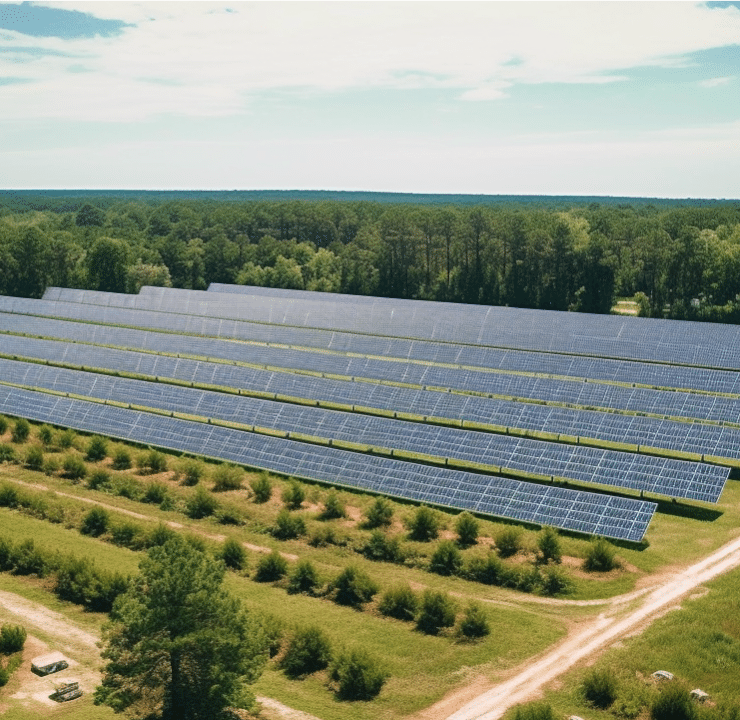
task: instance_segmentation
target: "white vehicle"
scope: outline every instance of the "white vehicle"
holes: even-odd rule
[[[58,672],[70,666],[64,655],[60,652],[55,652],[45,655],[36,657],[31,660],[31,668],[33,672],[42,676]]]
[[[655,679],[659,681],[668,681],[673,680],[674,676],[671,672],[660,670],[653,673],[652,676]]]
[[[702,690],[697,688],[691,691],[690,696],[695,700],[702,703],[707,701],[709,698],[708,694]]]

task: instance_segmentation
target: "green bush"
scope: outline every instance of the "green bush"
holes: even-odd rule
[[[458,544],[463,547],[468,547],[477,543],[479,532],[479,524],[477,520],[471,513],[464,511],[457,518],[455,522],[455,528],[458,538]]]
[[[521,547],[521,529],[517,527],[504,527],[496,536],[495,539],[496,549],[501,557],[510,557],[518,553]]]
[[[205,473],[205,468],[202,462],[193,459],[189,459],[182,463],[179,470],[182,475],[182,484],[186,486],[196,486],[201,480]]]
[[[285,624],[283,620],[271,614],[263,614],[260,619],[260,623],[266,642],[270,659],[274,657],[281,651],[282,643],[285,633]]]
[[[87,487],[94,490],[99,490],[109,487],[111,480],[111,476],[109,472],[103,469],[95,469],[87,480]]]
[[[281,497],[286,506],[290,509],[299,509],[305,499],[305,491],[302,485],[295,480],[291,480],[282,492]]]
[[[132,460],[130,452],[124,448],[119,448],[114,453],[112,460],[112,466],[114,470],[129,470],[132,466]]]
[[[287,574],[287,562],[277,550],[273,550],[271,553],[261,558],[257,565],[255,573],[254,580],[258,582],[271,582],[279,580]]]
[[[287,591],[291,594],[297,594],[299,593],[313,595],[320,586],[320,582],[318,574],[313,564],[307,558],[299,561],[290,576]]]
[[[89,536],[97,537],[105,533],[109,529],[110,523],[110,514],[103,508],[96,507],[91,509],[84,517],[81,525],[80,532]]]
[[[305,534],[306,528],[304,520],[299,516],[292,515],[287,509],[283,508],[278,514],[274,525],[271,530],[272,535],[277,538],[282,540],[293,539]]]
[[[436,591],[427,590],[423,593],[419,616],[417,620],[417,629],[427,634],[436,635],[444,628],[453,626],[455,622],[455,606],[448,594]]]
[[[54,475],[59,471],[61,466],[59,460],[54,457],[50,457],[45,460],[42,470],[48,476]]]
[[[460,623],[460,634],[464,637],[470,639],[480,638],[490,634],[490,627],[487,616],[479,604],[471,603],[466,609]]]
[[[199,519],[213,515],[218,510],[218,503],[211,493],[202,486],[198,486],[190,497],[186,500],[186,512],[187,516],[193,519]]]
[[[152,449],[138,456],[136,463],[141,474],[158,474],[167,471],[167,457],[162,452]]]
[[[19,500],[19,494],[17,488],[9,483],[3,483],[0,487],[0,507],[5,507],[12,508],[17,507]]]
[[[265,472],[261,472],[258,476],[251,481],[250,485],[254,495],[254,499],[255,503],[261,504],[270,500],[272,493],[272,484],[268,476]]]
[[[99,436],[93,436],[90,441],[87,448],[86,457],[87,460],[93,462],[97,462],[106,458],[108,454],[108,443],[105,437]]]
[[[592,669],[583,679],[581,685],[581,691],[587,703],[594,707],[604,710],[610,707],[614,702],[618,696],[619,690],[618,682],[616,677],[612,671],[605,669]]]
[[[620,566],[616,559],[614,546],[604,538],[600,537],[592,541],[587,552],[583,565],[584,569],[591,572],[607,572]]]
[[[282,669],[291,677],[297,677],[309,674],[326,668],[331,660],[331,643],[324,633],[320,628],[312,626],[297,631],[290,641],[280,664]]]
[[[455,543],[450,540],[443,540],[438,545],[430,559],[429,568],[430,571],[441,575],[457,575],[461,574],[463,563],[462,555]]]
[[[141,528],[132,522],[125,521],[110,527],[110,531],[111,541],[116,545],[134,550],[142,549],[146,543]]]
[[[36,445],[31,445],[28,449],[25,456],[25,465],[30,469],[36,471],[42,471],[44,464],[44,455],[40,446]]]
[[[233,464],[222,464],[217,467],[212,476],[214,482],[213,491],[220,492],[241,489],[244,476],[243,469]]]
[[[0,463],[4,462],[11,463],[16,462],[16,454],[15,450],[11,445],[3,442],[0,446]]]
[[[6,433],[8,426],[8,422],[6,417],[1,415],[0,416],[0,436],[4,435]]]
[[[11,434],[12,441],[16,443],[25,443],[29,437],[30,431],[30,423],[24,418],[20,418],[15,421]]]
[[[469,558],[466,566],[464,570],[464,575],[470,580],[484,584],[496,586],[504,585],[504,579],[507,572],[507,568],[499,557],[492,552],[490,552],[485,555],[475,555]]]
[[[3,624],[0,630],[0,653],[10,654],[22,651],[27,637],[27,633],[24,627],[20,625]]]
[[[63,449],[70,449],[74,447],[77,436],[76,432],[70,428],[67,428],[60,433],[58,440],[59,447]]]
[[[663,684],[660,692],[655,699],[650,710],[650,717],[654,720],[696,720],[698,713],[687,688],[676,681]]]
[[[355,607],[359,607],[371,600],[378,590],[376,583],[363,571],[350,565],[343,570],[331,584],[330,590],[333,594],[333,599],[339,604]]]
[[[237,571],[245,570],[247,566],[247,556],[243,544],[232,538],[227,538],[220,550],[220,557],[228,568]]]
[[[361,551],[364,556],[371,560],[398,563],[402,563],[406,556],[398,537],[389,537],[381,530],[375,528],[372,532],[367,542],[361,547]]]
[[[425,505],[420,505],[408,523],[409,535],[412,540],[427,542],[437,537],[440,527],[440,519],[438,513]]]
[[[556,720],[556,715],[549,704],[541,703],[535,703],[522,706],[517,706],[513,720]]]
[[[318,517],[322,520],[327,520],[343,518],[346,516],[346,511],[344,505],[339,498],[335,490],[332,489],[327,496],[324,504],[324,508]]]
[[[567,576],[560,568],[552,567],[545,568],[541,574],[540,581],[541,586],[540,588],[541,594],[548,596],[554,596],[567,593],[571,588],[571,583]]]
[[[324,547],[331,545],[343,547],[349,544],[349,539],[347,533],[339,529],[332,525],[325,525],[314,528],[307,543],[313,547]]]
[[[330,678],[337,683],[337,696],[343,700],[356,700],[369,701],[377,696],[390,675],[380,664],[378,660],[373,658],[363,649],[356,649],[341,653],[333,660],[330,670]]]
[[[559,537],[557,531],[553,528],[548,526],[543,529],[538,536],[537,541],[539,552],[539,560],[543,563],[548,563],[551,561],[557,564],[561,563],[562,559],[562,554]]]
[[[62,466],[64,476],[69,479],[75,481],[82,480],[87,474],[87,468],[84,462],[79,456],[69,454],[63,459]]]
[[[163,523],[159,523],[149,534],[145,542],[146,547],[162,546],[176,535],[176,531]]]
[[[142,494],[142,486],[136,479],[130,476],[121,476],[114,479],[111,484],[111,490],[115,495],[137,501],[139,500]]]
[[[126,591],[129,582],[127,578],[119,573],[113,572],[98,568],[87,558],[68,557],[60,565],[57,571],[54,592],[61,598],[68,601],[83,605],[96,612],[110,612],[116,597]]]
[[[391,525],[393,514],[393,508],[390,502],[385,498],[381,496],[376,498],[366,512],[364,526],[370,529]]]
[[[48,448],[53,444],[53,428],[47,424],[44,424],[39,427],[38,432],[38,437],[41,442],[44,446]]]
[[[33,539],[28,538],[17,545],[12,547],[10,562],[11,562],[13,572],[18,575],[29,575],[34,574],[40,577],[45,577],[52,564],[48,554],[41,549],[36,547]]]
[[[384,615],[405,621],[413,621],[416,615],[418,607],[418,598],[409,585],[405,584],[396,586],[388,589],[382,596],[378,606],[379,611]]]
[[[164,502],[168,496],[168,488],[164,483],[156,481],[148,483],[142,497],[142,502],[159,505]]]

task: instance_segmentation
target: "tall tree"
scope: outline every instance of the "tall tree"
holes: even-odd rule
[[[136,719],[157,718],[164,720],[215,720],[228,706],[248,708],[254,700],[245,687],[259,677],[267,660],[267,645],[259,623],[241,607],[240,601],[222,589],[225,566],[177,535],[162,545],[151,548],[139,565],[139,574],[127,591],[115,600],[109,623],[104,628],[105,648],[102,655],[108,661],[103,672],[103,682],[95,692],[95,701]]]

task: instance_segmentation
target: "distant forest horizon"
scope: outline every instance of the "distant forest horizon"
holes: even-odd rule
[[[618,297],[636,298],[640,316],[740,323],[740,200],[635,198],[599,196],[469,195],[297,190],[172,191],[148,190],[0,190],[0,294],[40,298],[48,285],[134,293],[147,284],[204,290],[212,282],[415,299],[599,313],[609,313]]]

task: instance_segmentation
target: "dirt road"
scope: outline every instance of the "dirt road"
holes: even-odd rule
[[[740,537],[724,546],[706,558],[646,592],[637,609],[630,611],[626,616],[620,617],[620,606],[611,606],[610,610],[600,615],[584,629],[538,659],[527,662],[527,666],[509,679],[493,687],[447,717],[447,720],[497,720],[512,706],[536,698],[545,685],[580,661],[620,638],[641,627],[672,606],[704,583],[732,569],[740,567]]]

